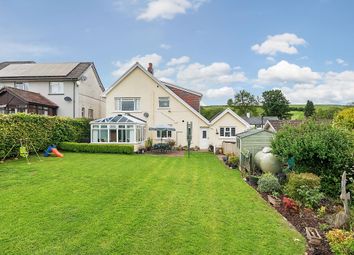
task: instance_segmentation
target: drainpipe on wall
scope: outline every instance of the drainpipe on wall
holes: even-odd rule
[[[76,96],[75,91],[76,83],[74,80],[73,85],[73,118],[77,117],[76,116],[75,111],[75,98]]]

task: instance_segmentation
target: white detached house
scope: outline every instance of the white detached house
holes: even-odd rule
[[[199,112],[202,95],[198,92],[183,88],[176,85],[164,82],[159,80],[137,62],[104,93],[106,100],[106,118],[96,120],[91,122],[91,143],[127,143],[135,145],[135,149],[142,145],[148,137],[152,138],[155,143],[165,140],[171,139],[175,140],[177,146],[183,146],[187,145],[187,140],[186,136],[187,128],[187,122],[193,122],[192,139],[192,146],[197,146],[201,149],[208,149],[209,145],[216,147],[221,147],[223,141],[235,141],[237,133],[243,132],[251,127],[247,122],[231,110],[227,109],[211,120],[206,119]],[[158,127],[171,127],[175,131],[152,131],[148,129]]]

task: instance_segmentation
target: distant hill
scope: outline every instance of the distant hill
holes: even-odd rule
[[[333,105],[317,104],[319,105],[315,105],[316,112],[321,116],[324,118],[332,118],[335,113],[348,106],[342,105]],[[211,105],[209,106],[201,106],[201,113],[205,118],[210,119],[214,116],[226,109],[228,107],[235,111],[238,115],[239,113],[238,107],[230,107],[226,105]],[[291,104],[290,107],[291,109],[292,119],[297,119],[301,120],[304,119],[304,110],[305,104]],[[263,110],[261,106],[257,106],[252,114],[254,116],[260,116],[263,112]]]

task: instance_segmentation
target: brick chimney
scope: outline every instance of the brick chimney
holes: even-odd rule
[[[154,74],[153,65],[154,64],[150,63],[149,62],[147,70],[153,75]]]

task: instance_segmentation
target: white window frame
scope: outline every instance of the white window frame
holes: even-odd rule
[[[121,112],[136,112],[140,110],[140,98],[138,97],[116,97],[115,100],[115,110]],[[124,110],[122,109],[122,105],[124,101],[133,101],[134,103],[134,109],[132,110]]]
[[[170,101],[169,97],[160,97],[159,96],[158,101],[159,108],[170,108]],[[167,102],[167,106],[161,105],[161,103],[164,103],[162,102]]]
[[[161,135],[162,135],[162,139],[168,139],[172,138],[172,131],[168,130],[157,130],[157,138],[161,139]]]
[[[49,82],[49,94],[52,95],[63,95],[64,93],[64,82]],[[53,91],[53,86],[58,86],[59,90],[58,88],[57,91]]]
[[[82,107],[81,110],[81,117],[83,118],[87,117],[84,115],[86,114],[86,110],[85,107]]]
[[[144,141],[145,141],[145,137],[146,133],[145,130],[145,126],[141,125],[127,124],[92,124],[91,127],[91,142],[94,143],[108,143],[131,144],[138,144]],[[115,130],[116,140],[111,142],[111,137],[110,130]],[[106,133],[107,131],[107,141],[102,141],[102,131]],[[121,133],[123,132],[124,133],[123,138],[124,136],[124,141],[119,141],[119,133],[123,134]],[[94,133],[97,132],[97,141],[94,140]]]
[[[232,126],[223,126],[219,128],[219,133],[220,137],[225,138],[232,138],[236,137],[236,127]],[[233,129],[234,131],[234,132],[232,131]],[[231,134],[234,133],[234,135]]]
[[[14,85],[15,88],[24,90],[28,91],[29,89],[29,83],[27,82],[15,82]]]

